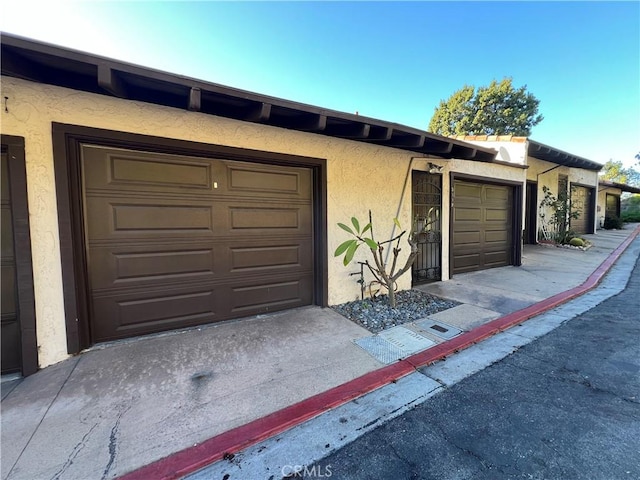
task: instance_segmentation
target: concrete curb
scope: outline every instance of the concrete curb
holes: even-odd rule
[[[569,301],[595,288],[626,249],[640,233],[640,225],[631,234],[628,238],[613,251],[581,285],[555,295],[528,307],[499,318],[429,349],[367,374],[261,418],[211,438],[199,444],[175,453],[120,477],[124,480],[145,480],[150,478],[167,480],[179,478],[275,435],[317,416],[326,411],[348,402],[380,387],[395,381],[421,368],[468,347],[476,343]]]

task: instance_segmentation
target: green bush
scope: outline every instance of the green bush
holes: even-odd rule
[[[573,238],[577,236],[576,232],[572,230],[565,230],[567,231],[563,231],[556,233],[555,238],[556,243],[563,244],[569,244]]]
[[[576,237],[574,238],[572,238],[569,242],[570,245],[580,247],[584,246],[585,244],[584,240],[580,238]]]
[[[630,211],[628,212],[623,212],[621,216],[621,220],[624,222],[640,222],[640,211]],[[605,221],[606,223],[606,219],[605,217]]]
[[[622,229],[623,227],[623,220],[615,215],[610,215],[612,216],[606,216],[604,222],[603,228],[607,230],[614,229]]]

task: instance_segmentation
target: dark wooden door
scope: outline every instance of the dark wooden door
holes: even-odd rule
[[[20,372],[22,367],[21,360],[21,331],[18,310],[16,272],[16,264],[14,244],[12,211],[7,152],[2,152],[1,159],[1,257],[1,274],[0,278],[1,288],[1,364],[2,374]]]
[[[313,304],[312,179],[310,169],[206,158],[179,156],[82,146],[82,164],[84,189],[86,249],[90,297],[90,330],[93,343]]]
[[[620,197],[617,195],[608,194],[607,192],[606,197],[605,216],[610,218],[615,217],[620,217]]]
[[[455,180],[454,184],[452,228],[452,273],[454,274],[508,265],[512,264],[513,251],[512,232],[512,209],[513,187]]]

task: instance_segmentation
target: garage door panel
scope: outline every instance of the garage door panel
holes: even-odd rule
[[[94,319],[92,326],[94,340],[97,342],[146,334],[169,329],[185,327],[217,321],[218,317],[216,312],[218,309],[216,292],[210,288],[201,287],[200,289],[169,289],[138,293],[125,293],[116,296],[112,295],[104,296],[96,295],[93,301]]]
[[[509,239],[509,235],[507,231],[503,230],[484,230],[484,239],[485,243],[500,243],[506,246]]]
[[[509,190],[502,186],[496,186],[486,185],[484,190],[485,194],[484,198],[487,204],[496,203],[502,205],[508,200],[509,196]]]
[[[478,221],[480,218],[481,212],[480,208],[472,206],[460,206],[455,209],[454,221],[458,222],[473,221]]]
[[[261,313],[280,310],[305,305],[311,302],[310,293],[310,287],[313,277],[309,276],[287,280],[274,281],[270,280],[252,285],[246,286],[231,287],[231,293],[232,302],[231,309],[231,314],[251,315]]]
[[[250,229],[254,230],[258,229],[279,230],[296,230],[300,229],[301,225],[300,217],[298,208],[251,207],[231,207],[229,210],[230,216],[231,230],[243,230]]]
[[[487,267],[500,266],[504,266],[509,264],[509,252],[505,250],[502,250],[494,252],[485,252],[484,257],[484,262]]]
[[[503,208],[487,208],[483,210],[485,213],[484,217],[485,221],[490,222],[500,222],[503,226],[507,224],[509,220],[508,215],[509,213],[507,209]]]
[[[209,236],[213,233],[214,209],[212,205],[202,202],[188,202],[177,200],[131,199],[125,202],[119,199],[99,196],[87,198],[86,203],[87,209],[92,218],[88,222],[88,240],[116,238],[121,238],[169,236],[183,236],[188,235]]]
[[[181,231],[204,230],[209,232],[213,231],[212,207],[196,205],[182,205],[150,204],[145,205],[125,204],[111,204],[113,220],[113,232],[130,231],[135,232],[165,230]]]
[[[479,199],[482,193],[482,186],[478,184],[468,183],[457,183],[455,188],[455,192],[456,200],[463,200],[461,201]]]
[[[155,245],[149,246],[139,245],[124,247],[95,246],[91,250],[90,265],[90,279],[92,288],[99,289],[133,285],[143,283],[148,284],[207,280],[213,277],[215,271],[214,258],[214,250],[210,244],[198,245]]]
[[[454,259],[454,268],[460,273],[464,271],[468,271],[475,270],[477,265],[480,260],[480,255],[477,253],[470,253],[468,254],[463,254],[457,255]]]
[[[223,168],[219,161],[211,159],[198,159],[194,158],[124,150],[107,150],[97,147],[83,146],[83,168],[86,190],[177,193],[186,193],[201,195],[210,195],[213,187],[213,179],[216,169],[216,163],[220,164],[218,170]]]
[[[466,246],[471,246],[474,248],[480,244],[480,232],[476,231],[469,232],[459,231],[455,231],[456,239],[456,245],[461,247]]]
[[[230,162],[225,163],[228,170],[228,188],[231,195],[239,193],[245,194],[252,193],[262,196],[273,196],[279,198],[284,197],[310,199],[311,175],[309,170],[295,171],[281,167],[259,165],[241,164]]]
[[[230,273],[246,273],[261,272],[267,269],[275,269],[279,270],[288,269],[310,269],[311,242],[307,242],[292,244],[282,244],[278,242],[276,245],[265,245],[244,247],[238,246],[229,246],[230,256]]]

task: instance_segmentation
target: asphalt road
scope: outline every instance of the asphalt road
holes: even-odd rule
[[[482,371],[458,383],[412,410],[371,432],[307,469],[306,478],[359,479],[474,479],[599,479],[608,480],[640,478],[640,262],[637,262],[625,290]]]

